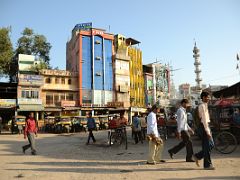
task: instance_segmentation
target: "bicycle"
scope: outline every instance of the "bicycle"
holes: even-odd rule
[[[125,126],[121,126],[123,127],[113,128],[115,129],[110,129],[108,132],[109,146],[113,145],[114,144],[123,145],[121,144],[125,145],[125,149],[129,148],[128,147],[127,135],[126,128]]]

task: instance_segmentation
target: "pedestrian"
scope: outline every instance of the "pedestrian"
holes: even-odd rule
[[[146,138],[147,123],[147,118],[144,113],[142,113],[140,119],[141,133],[143,140],[147,139]]]
[[[149,153],[148,157],[147,164],[151,164],[153,165],[160,162],[164,162],[166,161],[161,159],[162,155],[163,147],[163,141],[160,137],[158,132],[156,115],[159,110],[159,108],[156,104],[152,106],[151,111],[147,117],[147,138],[149,142]]]
[[[34,118],[34,113],[32,112],[28,115],[30,116],[26,119],[24,133],[24,139],[28,138],[29,144],[22,147],[23,152],[25,155],[25,151],[29,148],[31,148],[31,151],[32,155],[36,155],[35,139],[34,134],[37,138],[37,127],[36,120]]]
[[[90,139],[91,137],[94,143],[96,142],[96,141],[92,131],[96,129],[96,125],[95,120],[92,116],[92,115],[91,111],[88,115],[87,122],[87,127],[89,132],[88,139],[86,145],[88,145],[90,141]]]
[[[136,112],[134,113],[133,122],[133,127],[132,125],[135,142],[135,144],[137,144],[140,140],[142,144],[143,142],[141,132],[140,120],[138,116],[138,113]]]
[[[168,150],[168,152],[171,158],[173,159],[173,155],[177,153],[182,149],[185,147],[186,147],[186,162],[194,162],[193,157],[193,151],[192,142],[190,137],[190,133],[193,134],[194,134],[194,132],[188,124],[187,120],[187,116],[186,109],[189,104],[189,101],[186,99],[182,99],[181,101],[181,105],[178,110],[177,113],[177,135],[178,139],[182,139],[182,140],[179,144]]]
[[[214,144],[211,131],[209,126],[210,120],[208,108],[208,104],[210,97],[208,92],[202,92],[201,95],[202,102],[198,107],[198,112],[200,120],[201,121],[200,124],[198,131],[200,135],[202,142],[202,150],[197,153],[193,156],[195,160],[197,165],[199,166],[199,160],[204,159],[204,161],[203,165],[205,170],[215,170],[214,166],[212,165],[211,156],[211,150],[213,149],[214,145]]]

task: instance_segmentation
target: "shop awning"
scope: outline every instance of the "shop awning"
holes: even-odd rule
[[[19,109],[16,111],[43,111],[44,109],[45,108],[41,105],[37,105],[35,104],[33,105],[19,105]]]

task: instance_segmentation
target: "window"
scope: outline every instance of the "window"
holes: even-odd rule
[[[60,79],[59,78],[55,78],[55,84],[59,84],[60,83]]]
[[[36,90],[22,90],[21,95],[22,98],[29,98],[38,99],[39,97],[39,92]]]
[[[61,100],[65,100],[65,94],[60,94],[60,98]]]
[[[49,77],[45,79],[45,83],[50,84],[51,82],[51,78]]]
[[[71,82],[71,79],[68,79],[68,83],[70,86]]]
[[[46,104],[48,105],[52,105],[53,103],[53,95],[46,95]]]
[[[101,43],[98,39],[97,41],[96,39],[95,44],[101,44]]]
[[[60,99],[59,94],[54,94],[54,102],[55,106],[60,106]]]
[[[61,78],[61,84],[65,84],[65,78]]]
[[[97,60],[101,60],[101,57],[100,56],[96,56],[95,59]]]
[[[68,100],[72,101],[73,99],[73,94],[66,94],[66,100]]]

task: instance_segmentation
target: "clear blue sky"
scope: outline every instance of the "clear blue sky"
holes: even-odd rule
[[[54,0],[0,0],[0,27],[12,26],[11,38],[15,48],[18,39],[25,27],[32,28],[36,33],[45,35],[52,46],[50,55],[51,59],[51,65],[55,67],[57,66],[61,69],[65,69],[66,53],[66,42],[70,38],[72,30],[76,23],[92,22],[94,27],[103,28],[108,31],[110,26],[110,32],[115,34],[120,33],[128,37],[134,38],[142,42],[139,46],[143,52],[143,64],[154,62],[156,58],[163,63],[170,63],[174,69],[183,68],[174,72],[173,80],[176,86],[182,83],[189,83],[195,86],[194,61],[192,51],[195,39],[200,50],[202,66],[202,75],[203,83],[214,85],[231,85],[240,81],[240,74],[236,69],[236,53],[240,53],[240,1],[236,0],[147,0],[123,0],[119,1],[109,0],[93,0],[89,1],[73,0],[64,1]]]

